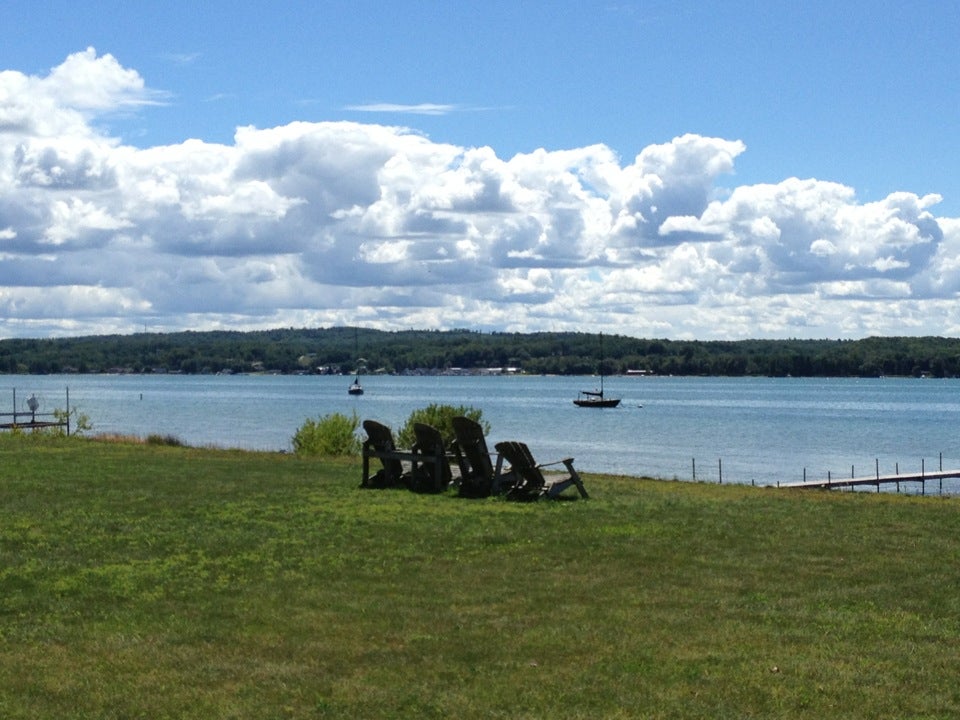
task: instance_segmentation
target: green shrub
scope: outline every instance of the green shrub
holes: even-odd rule
[[[162,434],[149,434],[145,440],[146,444],[151,445],[178,447],[182,447],[183,443],[179,438],[171,434],[164,435]]]
[[[79,411],[78,407],[72,407],[69,412],[60,408],[53,409],[52,413],[54,420],[62,425],[51,428],[50,431],[55,434],[61,435],[66,433],[66,424],[69,420],[72,426],[72,434],[81,436],[84,432],[92,429],[93,425],[88,415]]]
[[[360,441],[356,434],[360,421],[355,412],[350,418],[341,413],[332,413],[317,420],[307,419],[291,439],[295,454],[305,456],[338,456],[360,454]]]
[[[482,410],[473,407],[432,404],[426,407],[414,410],[409,417],[406,423],[400,430],[397,437],[397,441],[400,447],[411,447],[415,441],[414,431],[413,427],[415,423],[423,423],[433,426],[440,432],[446,443],[451,442],[455,436],[452,423],[453,418],[459,416],[465,416],[481,424],[486,435],[491,430],[488,422],[482,420]]]

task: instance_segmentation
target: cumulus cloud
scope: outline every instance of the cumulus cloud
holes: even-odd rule
[[[834,182],[790,177],[766,184],[731,186],[737,158],[748,150],[742,141],[689,134],[651,145],[626,162],[603,144],[557,151],[538,150],[503,159],[490,147],[462,147],[435,142],[410,128],[349,122],[294,123],[274,128],[238,127],[231,145],[189,140],[170,146],[135,149],[99,128],[100,118],[162,101],[137,72],[92,48],[72,55],[42,78],[6,70],[0,77],[0,336],[156,329],[235,328],[356,323],[386,328],[471,327],[511,330],[601,329],[640,336],[729,337],[951,333],[960,328],[956,299],[960,289],[960,220],[935,216],[939,196],[897,192],[875,202],[859,203],[854,189]],[[451,111],[453,106],[417,105],[354,108],[426,113]]]

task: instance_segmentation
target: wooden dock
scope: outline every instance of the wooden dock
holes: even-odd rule
[[[64,430],[67,435],[71,434],[70,419],[70,403],[69,388],[66,388],[66,410],[61,412],[39,412],[40,402],[34,394],[25,402],[25,408],[18,410],[17,395],[15,387],[12,391],[12,412],[0,412],[0,430],[20,431],[56,428]]]
[[[32,430],[52,428],[67,428],[67,420],[59,421],[52,421],[24,420],[26,421],[4,422],[0,422],[0,430]],[[17,414],[20,415],[29,415],[27,414]]]
[[[852,488],[864,486],[876,486],[878,492],[884,486],[896,485],[899,491],[900,484],[920,483],[925,493],[927,482],[932,481],[956,478],[960,478],[960,469],[955,470],[938,470],[928,472],[922,469],[920,473],[900,473],[889,475],[875,475],[845,478],[829,476],[825,479],[783,483],[778,483],[778,488],[797,489],[835,489]]]

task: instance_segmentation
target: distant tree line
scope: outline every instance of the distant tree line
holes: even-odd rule
[[[247,332],[218,331],[96,336],[48,339],[9,339],[0,341],[0,373],[34,373],[174,372],[191,374],[224,372],[351,373],[362,362],[366,372],[407,373],[513,367],[530,374],[594,374],[600,369],[600,340],[597,334],[553,332],[543,333],[490,333],[465,330],[437,331],[414,330],[393,332],[340,327],[321,329],[283,329]],[[960,376],[960,339],[936,337],[878,337],[859,340],[795,340],[694,341],[634,338],[621,335],[603,336],[603,371],[611,375],[637,371],[668,375],[759,376],[878,376],[883,375],[949,377]]]

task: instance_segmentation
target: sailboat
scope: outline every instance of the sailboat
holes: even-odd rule
[[[604,385],[602,332],[600,335],[600,362],[599,366],[600,384],[599,390],[587,391],[580,391],[577,398],[572,402],[579,407],[606,408],[617,407],[622,400],[619,398],[609,398],[604,395]]]
[[[348,394],[353,395],[362,395],[364,391],[359,379],[361,369],[365,361],[363,358],[359,358],[358,347],[357,329],[355,327],[355,353],[357,356],[357,364],[355,380],[348,388]]]
[[[349,386],[348,390],[348,394],[353,395],[361,395],[365,392],[363,388],[359,381],[359,369],[357,375],[353,383]]]

